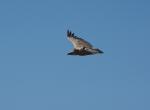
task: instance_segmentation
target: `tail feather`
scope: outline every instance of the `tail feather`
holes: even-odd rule
[[[98,49],[95,49],[100,53],[104,53],[102,50]]]

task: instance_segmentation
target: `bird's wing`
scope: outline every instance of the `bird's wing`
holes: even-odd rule
[[[98,53],[98,51],[94,49],[89,48],[85,48],[85,51],[89,52],[95,54],[93,53]]]
[[[68,30],[67,33],[67,37],[72,44],[73,44],[74,48],[79,50],[85,48],[89,48],[90,50],[93,46],[88,42],[83,39],[78,37],[73,34],[75,33],[72,33],[72,32]]]

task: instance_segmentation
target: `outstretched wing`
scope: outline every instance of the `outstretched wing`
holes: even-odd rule
[[[72,32],[68,30],[67,32],[67,36],[69,40],[73,45],[75,49],[79,50],[85,48],[90,48],[90,50],[93,46],[88,42],[83,39],[78,37],[73,34],[75,33],[72,33]]]

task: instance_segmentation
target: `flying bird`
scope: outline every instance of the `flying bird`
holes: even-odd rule
[[[74,33],[72,33],[72,32],[68,30],[67,32],[67,36],[68,40],[72,43],[74,48],[72,52],[68,53],[68,55],[77,55],[82,56],[91,55],[103,53],[103,51],[97,48],[94,48],[90,43],[83,39],[74,35]]]

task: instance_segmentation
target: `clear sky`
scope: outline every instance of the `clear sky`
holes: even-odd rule
[[[150,31],[150,0],[0,0],[0,110],[150,110]],[[73,47],[66,38],[66,32],[68,28],[77,35],[85,39],[104,51],[104,55],[98,55],[82,57],[68,56],[66,54],[71,51]]]

